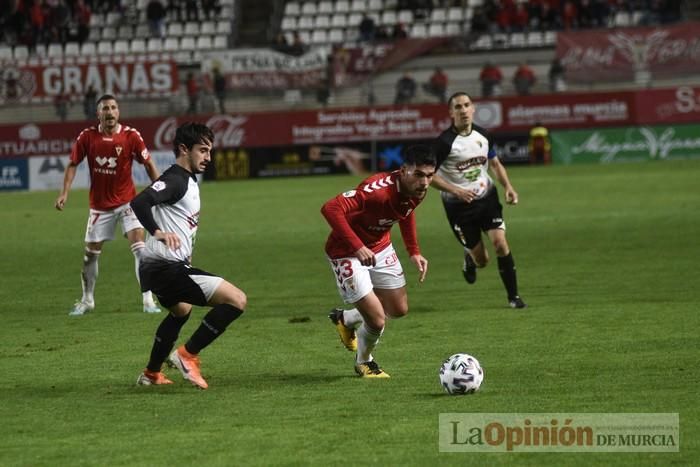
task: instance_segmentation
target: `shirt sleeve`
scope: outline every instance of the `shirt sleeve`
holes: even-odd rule
[[[399,225],[403,240],[410,257],[411,256],[419,255],[420,251],[418,243],[417,234],[415,215],[415,211],[412,211],[408,217],[398,223]]]
[[[356,251],[365,246],[363,242],[351,227],[348,219],[348,215],[353,212],[360,212],[364,203],[362,197],[361,192],[352,191],[339,195],[325,203],[322,208],[321,212],[334,232]]]
[[[141,164],[143,164],[149,160],[151,156],[144,142],[142,137],[138,131],[134,129],[130,133],[130,138],[133,154],[132,152],[132,157]]]
[[[444,134],[438,137],[433,143],[432,148],[436,158],[436,170],[440,167],[442,163],[446,160],[449,155],[450,151],[451,145],[447,143],[444,139]]]
[[[78,165],[85,157],[87,153],[88,142],[89,138],[89,134],[88,129],[84,129],[78,136],[76,140],[71,149],[70,162],[75,165]]]
[[[160,229],[153,216],[151,208],[159,204],[173,204],[182,198],[186,192],[187,188],[187,179],[182,177],[177,177],[170,173],[166,173],[137,195],[130,203],[131,207],[139,221],[150,234],[154,235],[155,231]]]

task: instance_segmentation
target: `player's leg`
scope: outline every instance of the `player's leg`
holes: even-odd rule
[[[517,278],[515,265],[513,257],[506,239],[506,225],[502,215],[502,206],[498,198],[496,190],[494,188],[484,200],[485,205],[482,220],[482,228],[487,234],[494,248],[497,259],[500,276],[507,292],[509,304],[512,308],[524,308],[527,306],[520,297],[518,293]]]
[[[518,290],[516,269],[513,257],[506,239],[505,229],[498,228],[487,231],[487,233],[496,253],[499,271],[500,276],[507,292],[509,304],[512,308],[525,308],[526,305],[519,295]]]
[[[157,329],[151,351],[148,363],[142,374],[137,378],[137,384],[142,385],[153,385],[172,384],[172,381],[167,378],[161,371],[163,364],[172,350],[182,328],[189,318],[191,312],[192,306],[186,303],[180,302],[167,308],[171,311],[164,318]]]
[[[356,283],[361,282],[363,291],[367,293],[373,288],[366,267],[362,266],[356,258],[349,257],[347,258],[328,259],[335,278],[339,294],[345,303],[352,303],[360,298]],[[357,339],[356,330],[363,322],[362,314],[354,307],[349,309],[335,308],[331,310],[328,316],[335,327],[343,344],[348,351],[357,352]]]
[[[463,247],[463,264],[462,271],[464,279],[470,284],[476,281],[476,271],[477,267],[484,267],[488,261],[488,257],[481,241],[481,233],[478,222],[475,220],[478,210],[476,202],[469,204],[461,202],[442,201],[451,229],[457,240]]]
[[[122,230],[129,242],[131,251],[134,256],[135,264],[135,269],[137,281],[140,281],[139,274],[139,267],[142,253],[145,248],[145,231],[128,204],[119,208],[119,212],[121,217]],[[151,290],[142,291],[143,311],[147,313],[158,313],[162,310],[155,304]]]
[[[353,304],[357,309],[363,318],[363,322],[357,331],[357,350],[355,366],[355,371],[359,376],[367,378],[389,378],[389,375],[381,369],[379,365],[375,362],[372,353],[384,331],[385,321],[385,315],[381,302],[375,293],[372,291]]]
[[[80,300],[75,303],[69,315],[74,316],[80,316],[94,309],[95,305],[95,301],[94,294],[99,271],[99,259],[104,241],[113,240],[116,223],[116,217],[113,211],[99,211],[90,209],[87,224],[85,238],[85,247],[82,264],[81,275],[82,296]]]
[[[201,375],[199,353],[221,335],[231,323],[241,316],[247,304],[247,298],[245,293],[229,282],[222,278],[198,269],[186,267],[185,274],[189,277],[178,286],[185,297],[189,297],[187,302],[195,305],[204,306],[208,305],[213,307],[204,317],[201,323],[185,344],[173,351],[169,359],[181,372],[186,379],[199,388],[206,389],[208,384]]]

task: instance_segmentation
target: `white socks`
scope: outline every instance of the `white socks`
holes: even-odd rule
[[[343,322],[345,326],[351,329],[356,329],[363,321],[362,316],[356,308],[351,309],[343,311]]]
[[[373,360],[371,353],[376,346],[382,334],[384,329],[376,330],[369,327],[364,322],[359,328],[357,332],[358,342],[358,346],[356,358],[356,363],[361,363],[368,362]]]
[[[130,248],[135,258],[135,269],[137,281],[140,286],[140,278],[139,271],[140,257],[142,252],[145,247],[145,243],[141,241],[133,243]],[[156,306],[153,299],[151,291],[147,291],[142,293],[143,305]]]
[[[102,251],[96,250],[91,250],[86,247],[83,259],[83,265],[81,275],[81,282],[83,295],[81,301],[87,304],[94,305],[94,293],[96,282],[98,275],[98,258]]]

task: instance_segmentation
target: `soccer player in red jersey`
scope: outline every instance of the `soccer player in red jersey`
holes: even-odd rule
[[[117,223],[121,222],[123,233],[131,243],[131,250],[135,257],[137,280],[140,256],[145,246],[145,231],[128,204],[137,193],[132,178],[132,164],[134,160],[143,165],[150,179],[154,181],[160,176],[139,132],[135,129],[119,123],[120,112],[116,98],[107,94],[99,98],[96,104],[99,124],[85,129],[79,134],[73,147],[69,163],[65,170],[63,187],[55,202],[56,209],[63,210],[79,164],[87,158],[90,180],[90,209],[85,238],[85,251],[81,276],[83,295],[70,312],[70,316],[80,316],[95,308],[94,291],[98,273],[98,260],[104,242],[113,239]],[[143,311],[150,313],[161,312],[153,300],[152,295],[149,291],[143,293]]]
[[[325,247],[341,298],[355,307],[349,310],[333,309],[328,317],[335,325],[346,348],[356,352],[355,372],[361,377],[374,378],[389,378],[373,359],[372,352],[384,330],[386,318],[401,318],[409,312],[404,273],[391,241],[390,231],[393,224],[398,223],[411,261],[420,272],[419,281],[424,282],[429,262],[421,255],[417,239],[415,216],[415,209],[425,197],[435,171],[436,160],[427,146],[412,146],[405,151],[403,163],[400,170],[376,174],[364,180],[357,188],[338,195],[324,204],[321,211],[332,229]]]

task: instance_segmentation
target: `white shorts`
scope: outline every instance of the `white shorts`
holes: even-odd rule
[[[391,243],[387,248],[375,254],[376,260],[376,266],[363,266],[357,258],[353,257],[329,259],[330,264],[334,274],[338,291],[345,303],[355,303],[371,292],[374,288],[383,289],[397,289],[405,286],[406,282],[403,270],[400,262]]]
[[[133,212],[133,211],[128,203],[111,210],[105,211],[90,209],[89,217],[86,230],[85,238],[85,242],[99,242],[113,240],[116,226],[118,222],[121,224],[123,234],[135,229],[143,227]]]

